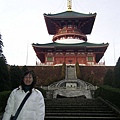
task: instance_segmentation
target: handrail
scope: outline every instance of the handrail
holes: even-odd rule
[[[114,110],[120,115],[120,110],[117,108],[111,103],[107,100],[105,100],[100,97],[97,98],[99,99],[104,103],[110,107]]]

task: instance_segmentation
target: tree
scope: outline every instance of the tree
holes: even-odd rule
[[[0,92],[3,91],[10,90],[10,79],[9,75],[8,66],[3,58],[0,58]]]
[[[27,70],[28,72],[28,69],[26,65],[22,67],[22,71],[24,74]]]
[[[114,87],[119,88],[120,88],[120,56],[119,58],[114,69],[114,78],[115,76],[114,83]]]
[[[78,62],[76,62],[76,74],[77,78],[82,79],[81,76],[80,67]]]
[[[1,34],[0,35],[0,58],[3,58],[6,63],[7,63],[6,59],[3,53],[2,47],[4,46],[2,41]]]
[[[0,91],[9,90],[10,88],[10,80],[9,76],[8,65],[5,63],[7,63],[6,60],[5,55],[4,57],[2,47],[4,46],[2,41],[1,34],[0,35]]]
[[[23,75],[21,68],[20,70],[19,66],[14,66],[16,65],[10,67],[10,73],[11,83],[12,89],[13,89],[19,86],[21,81],[22,73]]]
[[[113,70],[109,69],[108,69],[105,75],[104,80],[104,85],[114,86],[113,85],[114,78],[114,74]]]

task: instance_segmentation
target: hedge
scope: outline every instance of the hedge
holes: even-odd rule
[[[98,97],[99,96],[104,99],[109,101],[115,105],[120,108],[120,89],[116,88],[114,88],[110,86],[102,85],[104,86],[99,87],[95,92],[95,97]]]
[[[0,92],[0,112],[3,112],[6,106],[7,100],[11,92],[12,91],[2,91],[4,92]]]

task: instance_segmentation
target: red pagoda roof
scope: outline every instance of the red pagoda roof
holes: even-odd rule
[[[96,13],[92,14],[91,13],[89,14],[85,14],[77,12],[71,11],[67,11],[63,12],[55,14],[44,14],[45,21],[47,26],[48,32],[49,34],[53,35],[57,33],[58,29],[62,29],[64,27],[62,26],[68,25],[75,24],[73,25],[77,26],[80,31],[84,34],[90,34],[92,30],[96,15]]]

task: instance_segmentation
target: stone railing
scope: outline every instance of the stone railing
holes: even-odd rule
[[[48,85],[48,90],[63,90],[61,89],[68,90],[96,90],[97,88],[97,86],[87,86],[83,87],[85,86],[75,87],[49,87]]]

